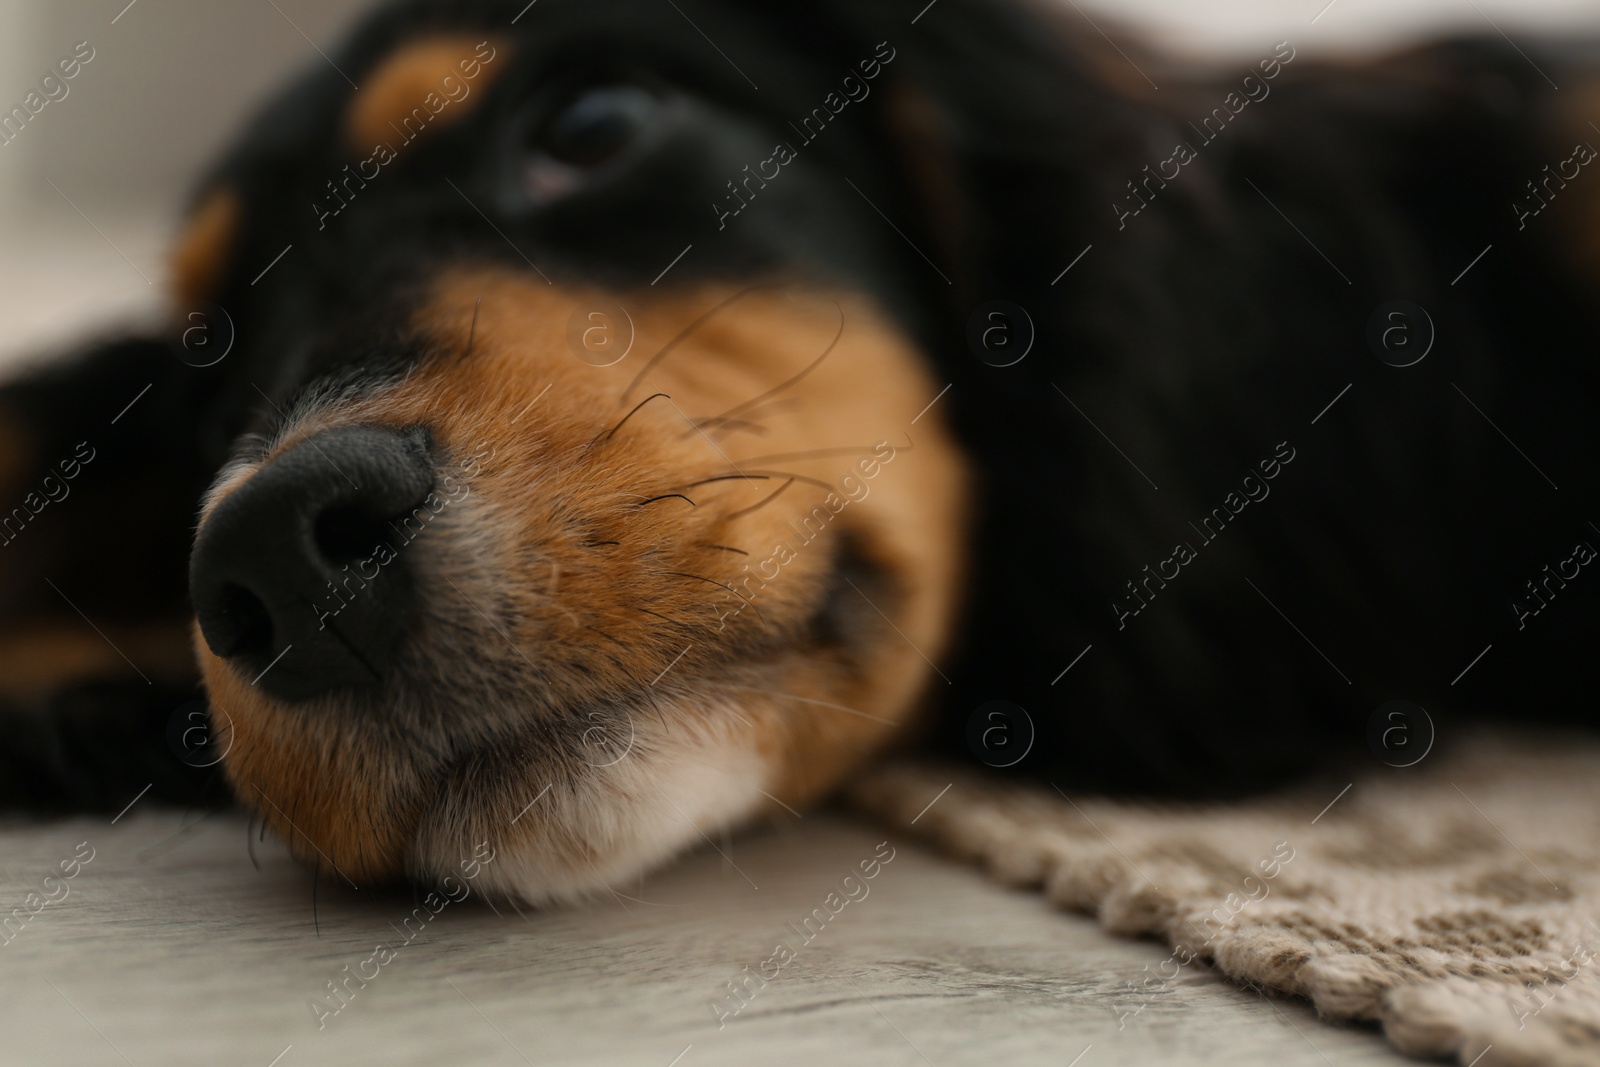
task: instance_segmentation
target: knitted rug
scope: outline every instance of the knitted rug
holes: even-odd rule
[[[1475,734],[1409,768],[1379,766],[1356,777],[1243,802],[1197,806],[1139,804],[1078,795],[933,763],[888,763],[850,788],[851,803],[984,869],[1008,886],[1040,888],[1056,906],[1094,914],[1112,934],[1157,936],[1172,945],[1172,956],[1130,980],[1120,1015],[1126,1025],[1188,967],[1211,964],[1229,977],[1276,993],[1309,998],[1326,1020],[1376,1020],[1401,1052],[1482,1067],[1600,1065],[1600,907],[1600,740],[1583,737]]]

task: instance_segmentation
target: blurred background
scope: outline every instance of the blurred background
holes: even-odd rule
[[[0,116],[10,111],[85,40],[95,56],[68,85],[68,95],[46,106],[12,142],[0,146],[0,358],[7,362],[102,325],[150,315],[164,283],[164,253],[194,176],[249,111],[284,78],[336,48],[343,29],[374,0],[132,0],[0,0]],[[1323,0],[1076,0],[1043,0],[1074,7],[1102,28],[1118,23],[1139,28],[1160,45],[1221,56],[1254,54],[1285,37],[1304,53],[1380,48],[1449,30],[1502,33],[1514,40],[1600,27],[1600,8],[1594,0]],[[862,0],[904,4],[912,14],[924,0]]]

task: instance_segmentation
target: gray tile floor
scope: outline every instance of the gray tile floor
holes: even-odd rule
[[[270,839],[248,859],[244,817],[226,813],[199,821],[143,803],[113,827],[106,818],[0,828],[0,905],[20,906],[64,858],[94,850],[60,902],[46,907],[0,948],[0,1064],[254,1065],[413,1064],[667,1065],[849,1063],[958,1065],[1403,1064],[1371,1030],[1324,1025],[1303,1003],[1271,1000],[1200,970],[1163,991],[1119,1030],[1119,1015],[1134,1003],[1125,988],[1166,955],[1155,943],[1114,940],[1087,918],[1053,912],[1036,895],[1002,890],[974,872],[894,838],[895,858],[807,944],[793,931],[849,868],[871,855],[886,833],[871,825],[823,814],[733,840],[730,864],[710,850],[587,907],[541,912],[492,911],[471,897],[407,928],[412,900],[322,882],[314,920],[310,875]],[[751,980],[740,1009],[727,984],[761,968],[779,940],[796,948],[796,958],[763,987]],[[346,966],[373,979],[349,983],[344,1005],[326,989]],[[365,964],[381,941],[394,953],[384,966]]]

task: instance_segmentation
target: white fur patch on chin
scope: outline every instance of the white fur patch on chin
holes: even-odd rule
[[[761,807],[771,770],[750,736],[689,726],[680,719],[669,733],[639,722],[636,743],[626,756],[609,766],[587,769],[582,777],[554,782],[513,825],[488,838],[496,857],[483,867],[474,885],[491,897],[514,898],[535,905],[572,901],[607,893],[608,886],[623,885],[678,854],[714,838],[725,827],[741,823]],[[458,820],[463,814],[446,798],[419,829],[416,865],[424,880],[456,873],[459,857],[471,854],[474,842],[466,842]],[[535,783],[533,793],[543,790],[546,783]]]

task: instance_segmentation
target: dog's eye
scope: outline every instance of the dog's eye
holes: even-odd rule
[[[658,101],[651,93],[634,86],[609,86],[586,90],[571,101],[546,125],[538,147],[554,161],[573,167],[591,169],[601,167],[623,154],[649,126],[658,108]]]
[[[575,95],[543,122],[536,125],[521,150],[523,191],[535,204],[547,204],[577,192],[631,154],[658,123],[662,101],[645,89],[628,85],[606,85],[589,88]]]

